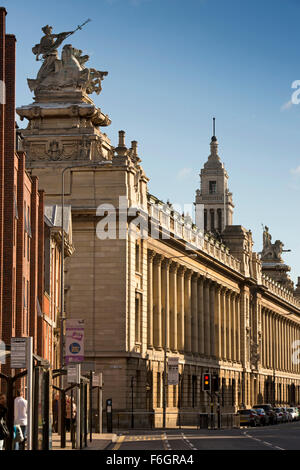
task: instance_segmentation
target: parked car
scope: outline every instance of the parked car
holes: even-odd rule
[[[270,419],[263,408],[257,408],[255,410],[258,415],[260,419],[260,425],[264,426],[269,424],[270,423]]]
[[[282,409],[284,416],[285,417],[284,422],[288,422],[292,421],[292,419],[291,414],[287,411],[287,407],[282,407]]]
[[[264,410],[266,414],[269,418],[270,424],[277,424],[277,416],[271,404],[258,404],[253,406],[253,409],[264,409]]]
[[[289,414],[284,407],[282,407],[280,408],[283,415],[283,419],[282,422],[285,423],[289,421]]]
[[[287,407],[283,407],[283,408],[287,414],[287,420],[288,422],[292,422],[293,419],[292,416],[291,412],[288,410],[291,408]]]
[[[278,423],[282,423],[285,422],[285,418],[282,408],[278,407],[276,408],[274,408],[274,410],[277,416],[277,421]]]
[[[245,409],[241,410],[238,410],[238,414],[240,415],[240,425],[249,425],[253,427],[260,425],[260,418],[255,409],[249,409],[243,410]]]
[[[292,407],[291,408],[287,408],[287,410],[290,414],[292,418],[292,421],[296,421],[298,418],[298,411],[297,413],[296,408]]]

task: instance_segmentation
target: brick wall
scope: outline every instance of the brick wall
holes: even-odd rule
[[[6,10],[0,7],[0,80],[4,80],[6,87],[6,102],[4,106],[0,103],[0,251],[0,337],[6,344],[10,344],[11,337],[34,336],[34,352],[41,353],[43,341],[42,332],[42,318],[38,316],[37,297],[42,309],[44,293],[44,193],[38,189],[38,179],[30,175],[26,170],[25,163],[26,157],[24,152],[16,152],[15,103],[15,86],[16,40],[14,35],[5,34],[5,22]],[[6,365],[1,368],[4,373],[11,373],[9,359]]]

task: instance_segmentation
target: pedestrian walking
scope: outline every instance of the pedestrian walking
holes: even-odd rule
[[[27,400],[23,398],[22,390],[18,390],[17,393],[17,397],[15,398],[14,405],[14,424],[20,426],[22,433],[24,438],[22,442],[16,442],[15,445],[15,450],[25,450],[25,445],[27,430]]]
[[[58,423],[59,405],[59,395],[57,392],[54,396],[52,405],[53,417],[53,432],[56,433],[58,432]]]
[[[6,420],[7,412],[8,411],[6,405],[6,398],[5,394],[0,394],[0,451],[4,449],[4,445],[5,441],[9,436],[9,432],[7,426]]]
[[[76,406],[73,400],[72,406],[71,408],[71,400],[70,396],[67,395],[66,398],[66,428],[67,432],[69,432],[71,428],[71,420],[74,425],[74,423],[76,415]],[[71,409],[72,407],[72,412],[71,413]]]

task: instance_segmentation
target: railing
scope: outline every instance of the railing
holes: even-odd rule
[[[240,428],[240,418],[238,414],[234,413],[221,413],[219,417],[217,413],[206,413],[188,412],[166,412],[166,427],[172,429],[190,428],[199,429],[235,428]],[[113,431],[116,431],[132,429],[158,429],[163,427],[163,412],[151,412],[137,411],[133,412],[113,411]],[[106,420],[104,416],[104,424]]]

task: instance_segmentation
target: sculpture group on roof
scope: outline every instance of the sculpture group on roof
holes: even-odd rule
[[[95,92],[98,94],[102,91],[101,82],[108,73],[108,72],[99,71],[93,68],[88,68],[84,65],[89,59],[89,55],[82,55],[82,50],[74,48],[71,44],[64,45],[60,59],[57,50],[64,40],[88,22],[86,22],[82,25],[77,27],[74,31],[64,32],[57,34],[52,33],[53,28],[48,25],[42,28],[44,35],[41,39],[39,44],[37,44],[32,48],[32,52],[36,55],[36,60],[42,60],[43,62],[37,75],[36,79],[28,79],[28,83],[30,90],[36,93],[41,91],[48,90],[79,89],[88,94]]]

